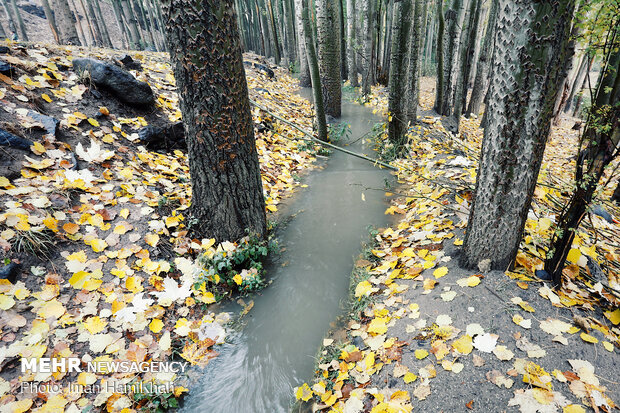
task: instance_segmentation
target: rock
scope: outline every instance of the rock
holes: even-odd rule
[[[535,274],[539,279],[547,281],[551,281],[552,279],[552,278],[548,272],[544,270],[535,270]]]
[[[4,62],[5,61],[0,60],[0,73],[1,73],[6,76],[11,76],[13,71],[13,67],[8,63]]]
[[[595,205],[591,208],[591,212],[596,215],[600,217],[609,223],[617,223],[617,222],[610,213],[601,206],[599,205]]]
[[[489,259],[483,259],[485,260],[481,260],[478,264],[478,268],[482,273],[486,273],[490,271],[491,269],[491,260]]]
[[[152,89],[146,82],[138,81],[132,74],[117,66],[103,61],[86,58],[73,59],[73,67],[76,73],[81,74],[88,72],[93,83],[97,86],[106,89],[116,96],[119,100],[130,105],[139,107],[150,106],[154,104],[154,97]]]
[[[0,269],[0,279],[5,279],[9,281],[14,285],[17,280],[17,276],[19,275],[21,268],[21,264],[11,263]]]
[[[243,61],[246,66],[253,67],[258,70],[262,72],[266,75],[271,79],[275,79],[275,72],[270,68],[267,65],[259,63],[247,61]]]
[[[0,46],[0,54],[9,54],[10,50],[7,46]]]
[[[586,255],[587,263],[587,267],[589,272],[592,277],[596,282],[600,282],[607,283],[608,279],[606,275],[596,261],[589,256]]]
[[[60,122],[59,120],[49,116],[30,110],[27,115],[36,121],[41,123],[46,131],[47,134],[56,137],[56,133],[58,129]]]
[[[126,54],[121,58],[119,60],[122,64],[125,69],[130,70],[137,70],[142,71],[142,66],[140,62],[136,62],[131,56]]]
[[[0,128],[0,146],[7,146],[12,148],[16,148],[25,150],[29,150],[32,142],[28,140],[14,135]]]
[[[182,122],[179,122],[165,127],[149,126],[142,128],[138,131],[138,135],[141,142],[147,147],[151,149],[160,150],[171,151],[175,149],[187,150],[187,144],[184,137],[184,128]]]

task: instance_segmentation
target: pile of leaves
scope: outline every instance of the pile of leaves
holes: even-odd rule
[[[181,119],[172,71],[165,54],[144,52],[130,54],[144,69],[131,74],[148,83],[155,92],[156,108],[145,111],[124,106],[112,96],[81,80],[72,69],[71,59],[84,56],[107,60],[122,55],[111,50],[10,44],[11,53],[3,58],[13,66],[13,76],[0,76],[0,126],[32,141],[29,153],[0,147],[0,156],[18,166],[20,171],[12,176],[0,176],[0,245],[4,263],[21,263],[22,272],[14,283],[0,279],[0,411],[83,411],[94,405],[114,412],[176,405],[175,399],[188,390],[177,383],[173,393],[154,400],[148,395],[106,391],[106,385],[142,382],[169,383],[180,378],[170,373],[20,373],[20,358],[78,357],[83,361],[169,361],[176,357],[202,367],[217,354],[216,345],[224,342],[229,315],[211,312],[208,306],[236,292],[244,293],[263,286],[261,259],[268,253],[268,243],[247,238],[235,243],[193,238],[191,232],[189,171],[186,153],[176,150],[170,153],[151,152],[139,143],[137,131],[147,125],[162,126]],[[280,125],[260,110],[253,110],[267,214],[276,212],[279,204],[300,184],[299,176],[312,167],[314,156],[301,148],[294,133],[281,131]],[[247,77],[252,99],[304,128],[311,128],[310,104],[295,95],[295,81],[282,69],[274,68],[275,78],[247,66]],[[21,383],[59,384],[63,390],[58,395],[43,391],[19,391]],[[49,130],[29,112],[38,112],[60,119],[60,131]],[[100,386],[104,391],[89,393],[68,385]]]

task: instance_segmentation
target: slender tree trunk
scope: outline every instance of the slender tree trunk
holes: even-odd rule
[[[17,5],[16,0],[11,0],[11,2],[18,26],[20,34],[20,40],[23,41],[27,42],[29,41],[25,24],[21,15],[21,13]]]
[[[133,12],[128,0],[120,0],[120,7],[123,13],[123,17],[127,25],[130,39],[130,48],[134,50],[143,50],[143,43],[140,34],[136,19]]]
[[[346,0],[338,0],[340,26],[339,29],[340,48],[341,76],[341,80],[348,80],[348,70],[347,47],[347,31],[345,23],[344,6],[342,2]]]
[[[202,237],[214,237],[217,241],[236,240],[246,235],[246,230],[263,238],[266,233],[265,207],[257,152],[233,0],[163,0],[163,10],[166,18],[167,40],[175,75],[188,148],[188,155],[192,188],[191,214],[197,223],[196,233]]]
[[[70,8],[68,0],[53,0],[54,8],[56,15],[55,15],[58,26],[60,36],[61,44],[82,45],[80,41],[76,27],[76,20],[74,15]]]
[[[564,113],[570,113],[571,109],[572,109],[575,96],[578,92],[582,84],[590,65],[591,56],[587,51],[582,57],[581,61],[574,80],[571,87],[569,95],[567,99],[567,103],[564,109]]]
[[[364,22],[363,27],[363,33],[365,34],[363,59],[362,64],[363,69],[362,84],[362,95],[366,96],[370,95],[372,82],[372,72],[373,68],[371,67],[372,53],[372,49],[373,29],[374,25],[372,19],[373,12],[372,12],[374,0],[363,0],[363,18]]]
[[[318,50],[318,56],[322,90],[326,114],[338,118],[341,114],[341,82],[340,41],[339,37],[340,25],[338,0],[316,0],[316,7],[317,30]]]
[[[445,88],[445,83],[444,58],[445,54],[444,35],[445,27],[443,6],[442,5],[442,0],[437,0],[438,28],[436,55],[437,62],[436,85],[436,93],[434,107],[434,111],[441,115],[443,99]]]
[[[460,62],[460,66],[456,83],[455,97],[454,102],[454,116],[457,128],[458,130],[460,123],[460,118],[462,113],[465,108],[467,99],[469,74],[473,64],[475,47],[480,14],[481,4],[481,0],[470,0],[469,20],[466,27],[463,31],[464,37],[462,44],[462,48]]]
[[[357,67],[357,51],[358,45],[356,41],[357,37],[357,27],[356,4],[355,0],[347,0],[347,26],[348,48],[349,79],[352,87],[358,87],[359,85]]]
[[[480,54],[476,75],[468,108],[465,115],[469,117],[472,114],[478,116],[480,113],[482,101],[486,93],[488,82],[488,77],[490,60],[493,52],[494,45],[495,27],[498,3],[499,0],[491,0],[491,6],[489,14],[486,32]]]
[[[10,10],[7,0],[0,0],[0,2],[1,2],[6,15],[6,17],[11,34],[10,39],[13,35],[17,36],[17,30],[14,19]]]
[[[574,0],[550,3],[533,0],[500,0],[498,11],[496,43],[493,60],[495,67],[489,91],[488,124],[484,131],[484,137],[476,184],[476,191],[469,218],[463,250],[462,263],[467,267],[474,267],[484,260],[490,260],[491,269],[506,270],[513,264],[518,250],[535,186],[551,124],[552,111],[558,92],[567,73],[565,63],[572,57],[573,47],[570,37]]]
[[[123,22],[123,18],[120,3],[118,0],[113,0],[111,2],[116,20],[120,30],[121,34],[122,48],[127,49],[129,44],[131,43],[129,35]]]
[[[407,57],[405,61],[405,67],[408,67],[405,83],[405,103],[404,113],[406,122],[415,123],[417,120],[417,109],[419,101],[419,79],[421,26],[423,14],[421,3],[422,0],[413,0],[413,12],[411,13],[412,21],[409,37],[409,48]]]
[[[271,0],[264,0],[266,1],[268,17],[269,21],[269,26],[272,34],[274,55],[275,63],[279,65],[281,58],[280,45],[278,33],[277,28],[275,22],[273,10]]]
[[[299,82],[301,87],[310,87],[312,84],[311,79],[310,68],[308,62],[308,58],[309,54],[306,50],[306,43],[305,30],[302,15],[302,0],[295,0],[295,17],[298,30],[297,31],[299,37],[298,42],[299,47],[300,75]],[[312,33],[310,33],[310,39],[312,39]]]
[[[388,78],[388,84],[392,53],[391,49],[393,40],[393,7],[394,1],[386,0],[385,13],[385,18],[382,20],[385,21],[385,28],[383,37],[383,41],[377,42],[382,45],[381,62],[381,78]]]
[[[559,287],[562,283],[562,273],[566,259],[571,249],[576,232],[588,209],[606,167],[618,154],[618,146],[620,142],[620,79],[620,50],[616,47],[609,59],[608,64],[601,76],[596,97],[587,122],[583,137],[588,144],[587,148],[580,155],[577,163],[576,184],[576,189],[558,221],[545,266],[545,270],[551,275],[554,282]]]
[[[91,40],[92,38],[92,43],[96,46],[102,46],[100,39],[100,38],[96,33],[91,19],[87,11],[87,9],[85,5],[84,0],[79,0],[82,11],[86,19],[90,35]]]
[[[0,40],[8,38],[8,37],[4,29],[4,28],[0,22]]]
[[[321,86],[319,65],[318,58],[315,47],[315,42],[312,35],[313,31],[311,25],[309,14],[308,0],[300,0],[302,15],[304,41],[308,54],[307,58],[310,68],[310,72],[312,80],[315,111],[319,139],[323,141],[328,141],[328,137],[323,95]]]
[[[86,0],[87,6],[88,8],[87,12],[92,22],[92,25],[95,31],[96,36],[98,39],[100,45],[105,46],[111,46],[105,42],[103,34],[103,30],[101,28],[96,14],[92,4],[92,0]]]
[[[114,46],[113,44],[107,28],[107,22],[106,22],[100,7],[100,1],[94,0],[94,6],[97,19],[100,23],[99,25],[102,32],[103,39],[104,43],[107,47],[113,48]]]
[[[285,13],[284,19],[285,19],[286,38],[286,42],[287,54],[291,65],[296,61],[297,56],[296,51],[295,37],[294,30],[294,23],[295,19],[294,12],[290,0],[283,0],[284,11]]]
[[[74,20],[76,23],[78,31],[81,36],[81,41],[84,46],[93,46],[92,40],[92,36],[91,38],[87,37],[84,30],[82,24],[78,10],[77,3],[73,0],[68,0],[74,16]]]
[[[456,63],[454,58],[455,54],[458,50],[457,38],[459,32],[458,28],[459,14],[461,7],[461,0],[454,0],[453,7],[446,11],[445,20],[447,20],[447,32],[445,33],[448,37],[447,42],[447,46],[444,57],[444,73],[443,77],[444,87],[442,93],[442,99],[439,113],[446,116],[451,114],[451,106],[450,104],[452,95],[453,87],[452,75],[453,71],[453,65]]]
[[[52,11],[48,0],[42,0],[43,9],[49,26],[55,41],[57,44],[61,44],[60,36],[59,33],[54,16],[54,14]],[[0,33],[0,37],[2,37],[1,35]]]
[[[407,111],[405,107],[408,103],[406,94],[402,94],[407,88],[408,73],[415,78],[418,72],[411,73],[411,66],[408,70],[409,53],[408,45],[417,43],[417,38],[411,43],[410,36],[412,9],[411,0],[394,0],[393,13],[391,59],[389,80],[388,113],[388,135],[390,142],[396,147],[398,154],[404,150],[408,125]],[[419,14],[414,16],[414,27],[420,25],[415,19],[419,19]],[[419,12],[419,0],[414,0],[416,4],[415,11]]]
[[[592,56],[590,59],[588,68],[585,77],[584,77],[578,92],[577,97],[572,115],[574,117],[578,117],[581,109],[581,105],[583,101],[583,95],[585,92],[589,78],[589,74],[592,68],[593,64],[595,60],[595,56]]]

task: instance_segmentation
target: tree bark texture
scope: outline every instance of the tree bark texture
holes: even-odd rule
[[[167,40],[174,69],[187,141],[192,190],[191,214],[197,221],[197,231],[200,236],[213,237],[219,241],[240,239],[248,231],[262,237],[266,234],[266,221],[264,197],[242,56],[233,0],[164,0],[162,4],[166,23]]]
[[[483,99],[486,93],[488,83],[489,67],[494,45],[495,26],[497,13],[498,0],[491,0],[491,6],[489,14],[486,32],[480,54],[471,96],[468,108],[466,112],[466,116],[473,114],[477,116],[480,112]]]
[[[79,38],[76,26],[76,20],[67,0],[53,0],[54,8],[56,12],[56,19],[60,35],[61,43],[64,44],[76,45],[78,46],[82,45]]]
[[[305,30],[302,18],[302,0],[295,0],[295,15],[297,27],[299,51],[299,56],[300,66],[299,64],[300,75],[299,82],[301,87],[308,87],[312,86],[309,63],[308,65],[308,54],[306,50]]]
[[[51,31],[55,41],[57,44],[61,44],[59,32],[56,23],[54,15],[51,8],[48,0],[42,0],[43,9]]]
[[[550,129],[552,112],[557,94],[567,73],[565,62],[572,57],[573,45],[569,38],[575,0],[544,2],[533,0],[500,0],[493,62],[495,67],[494,74],[490,84],[487,123],[484,133],[481,157],[478,169],[475,195],[469,218],[463,251],[462,262],[466,267],[474,267],[484,260],[490,259],[492,269],[505,270],[512,265],[518,250]]]
[[[406,121],[413,123],[417,121],[417,109],[419,101],[419,82],[421,25],[423,16],[421,4],[421,0],[413,0],[412,24],[410,24],[409,45],[408,55],[404,63],[408,68],[406,76],[406,83],[405,87],[406,95],[405,113]]]
[[[352,87],[358,87],[359,85],[357,66],[357,58],[356,54],[358,49],[358,45],[356,41],[357,37],[357,19],[356,0],[347,0],[347,34],[348,40],[347,44],[348,48],[348,59],[349,69],[348,71],[350,83]]]
[[[391,67],[388,86],[389,87],[388,106],[389,117],[388,120],[388,136],[391,142],[399,151],[404,147],[408,123],[407,112],[405,107],[407,103],[407,96],[404,92],[408,78],[407,74],[411,69],[410,67],[408,71],[408,46],[410,39],[411,18],[412,14],[411,0],[395,0],[393,8],[392,40],[391,55]],[[414,0],[417,4],[419,0]]]
[[[23,41],[29,41],[25,24],[21,15],[21,13],[18,6],[17,5],[16,0],[10,0],[11,2],[19,30],[20,36],[20,40]]]
[[[339,0],[316,0],[317,37],[318,43],[318,55],[319,65],[325,110],[326,114],[338,118],[341,114],[341,64],[340,41],[339,37],[340,29],[340,21],[339,14],[340,8],[338,4]]]
[[[442,110],[443,97],[445,88],[444,71],[444,59],[445,53],[444,34],[445,28],[444,13],[442,4],[442,0],[437,0],[438,26],[437,33],[436,56],[437,62],[436,85],[436,91],[434,107],[434,111],[440,114]]]

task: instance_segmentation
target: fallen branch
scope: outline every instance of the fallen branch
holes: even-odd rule
[[[250,99],[250,103],[254,106],[284,123],[292,127],[309,138],[299,138],[302,140],[311,141],[319,144],[342,152],[355,157],[369,161],[376,165],[379,165],[385,168],[397,171],[399,170],[399,168],[365,155],[350,151],[336,145],[315,138],[313,134],[309,132],[289,121],[277,115]],[[281,135],[279,135],[287,139],[292,140],[291,138]]]

